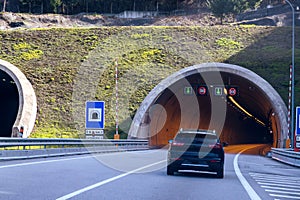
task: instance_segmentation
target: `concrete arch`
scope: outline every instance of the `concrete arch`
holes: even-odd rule
[[[269,123],[270,132],[273,133],[273,147],[285,147],[285,141],[288,137],[287,110],[286,106],[282,99],[275,89],[265,80],[253,72],[240,66],[230,64],[218,63],[205,63],[203,64],[195,65],[176,72],[160,82],[147,96],[142,103],[135,116],[131,125],[128,136],[130,138],[149,138],[154,134],[149,131],[150,118],[149,120],[149,109],[154,106],[156,101],[162,96],[165,91],[173,85],[186,78],[197,74],[212,73],[217,73],[221,74],[223,79],[230,77],[228,76],[235,77],[238,83],[247,82],[247,84],[243,85],[243,90],[255,91],[258,96],[252,97],[248,94],[244,92],[243,96],[245,100],[240,100],[246,105],[254,101],[254,104],[248,107],[263,110],[260,112],[265,114],[260,116],[265,119],[266,123]],[[169,115],[163,112],[162,111],[165,115]]]
[[[33,88],[31,84],[26,77],[17,67],[6,61],[2,60],[0,60],[0,70],[4,72],[10,76],[17,86],[19,99],[19,106],[17,114],[12,130],[11,136],[14,137],[20,137],[18,134],[20,130],[21,127],[23,127],[23,138],[27,138],[33,130],[35,122],[37,111],[37,101],[35,93]]]

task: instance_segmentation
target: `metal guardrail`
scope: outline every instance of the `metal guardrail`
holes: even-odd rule
[[[148,146],[148,141],[146,140],[126,140],[124,139],[116,140],[102,139],[104,140],[94,139],[55,139],[57,138],[49,139],[38,139],[34,138],[30,139],[8,138],[3,138],[5,139],[0,139],[0,148],[11,147],[18,147],[23,146],[21,147],[32,146],[43,146],[45,149],[48,145],[49,146],[59,145],[63,147],[66,146],[93,146],[97,145],[108,146],[113,146],[118,145],[122,146],[137,145],[144,145]]]
[[[142,150],[149,149],[148,140],[116,140],[82,139],[37,139],[33,138],[31,139],[9,138],[0,138],[0,160],[24,159],[29,158],[48,157],[69,155],[73,155],[93,153],[117,152],[120,151],[129,151]]]
[[[278,161],[291,165],[295,166],[300,167],[300,153],[298,152],[293,151],[289,149],[286,149],[272,148],[271,153],[272,151],[272,158]]]

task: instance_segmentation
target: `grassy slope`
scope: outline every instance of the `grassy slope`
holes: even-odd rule
[[[257,73],[268,81],[279,92],[286,103],[287,101],[289,65],[291,61],[291,28],[243,26],[215,26],[211,27],[115,27],[91,29],[42,29],[7,31],[0,31],[1,47],[0,58],[8,61],[20,68],[30,81],[35,89],[38,100],[38,113],[35,130],[32,136],[37,137],[43,136],[50,137],[78,137],[77,131],[82,134],[84,118],[84,102],[95,98],[106,101],[106,128],[108,134],[113,132],[114,124],[115,84],[114,80],[115,72],[115,60],[117,60],[120,74],[120,120],[122,124],[122,129],[125,130],[140,103],[150,90],[165,77],[182,68],[205,62],[225,62],[243,66]],[[296,81],[296,105],[300,104],[299,74],[297,70]],[[296,63],[300,63],[300,45],[297,41],[296,48]],[[300,29],[296,29],[296,35],[300,35]]]

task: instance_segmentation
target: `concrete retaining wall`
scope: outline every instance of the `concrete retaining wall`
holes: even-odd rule
[[[124,11],[124,12],[117,15],[117,17],[122,18],[140,18],[149,17],[153,17],[158,15],[158,12],[154,11]]]

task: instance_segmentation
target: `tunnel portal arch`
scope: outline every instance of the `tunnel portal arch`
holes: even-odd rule
[[[37,111],[37,101],[35,93],[33,88],[31,84],[26,77],[17,67],[6,61],[0,59],[0,72],[5,75],[8,75],[12,80],[16,86],[17,90],[18,102],[18,106],[16,114],[13,125],[11,128],[11,137],[21,137],[26,138],[29,136],[33,129],[35,122]],[[19,133],[22,126],[23,132],[22,137]],[[4,116],[7,113],[3,113]]]
[[[240,137],[240,142],[245,142],[238,132],[234,134],[235,130],[241,130],[247,132],[248,136],[242,136],[251,142],[255,142],[255,137],[259,137],[263,138],[266,136],[259,136],[255,131],[262,132],[266,135],[271,134],[273,147],[285,147],[285,140],[288,139],[287,109],[285,104],[280,96],[274,88],[265,80],[253,72],[240,66],[222,63],[205,63],[185,68],[176,72],[160,82],[147,96],[141,104],[135,115],[130,128],[128,136],[130,138],[148,139],[155,145],[165,145],[168,140],[172,138],[179,129],[182,124],[182,115],[185,115],[178,102],[188,98],[183,94],[183,86],[187,83],[191,84],[196,81],[200,84],[221,84],[226,85],[231,84],[240,86],[240,95],[237,99],[242,106],[254,114],[250,117],[232,104],[236,101],[232,99],[230,103],[228,99],[222,97],[226,103],[226,107],[220,114],[224,111],[226,118],[222,125],[224,133],[222,137],[226,140],[228,139],[234,142],[239,142],[234,139]],[[198,115],[203,123],[197,122],[193,125],[187,125],[199,128],[205,128],[215,127],[210,123],[213,123],[213,117],[209,110],[206,110],[207,107],[214,107],[210,101],[213,101],[213,95],[210,97],[202,98],[197,100],[199,107],[193,109],[198,111],[194,112],[192,108],[186,112],[192,113],[193,117],[197,119]],[[223,83],[211,81],[217,74],[221,76]],[[247,131],[247,127],[257,126],[254,132]],[[244,128],[232,125],[241,122],[245,123]],[[157,138],[153,143],[153,137]],[[193,121],[191,117],[189,121]],[[167,134],[168,131],[172,133]]]

